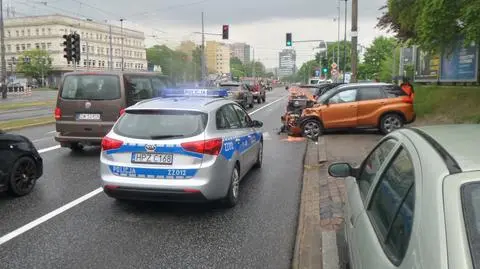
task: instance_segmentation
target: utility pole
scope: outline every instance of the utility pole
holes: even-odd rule
[[[2,99],[6,99],[7,97],[6,73],[6,65],[5,52],[4,31],[3,10],[3,2],[4,1],[0,0],[0,49],[1,73],[0,77],[1,81],[0,80],[2,92]]]
[[[343,50],[344,56],[343,73],[343,82],[345,83],[346,74],[347,60],[347,56],[346,52],[347,48],[346,40],[347,34],[347,0],[345,0],[345,18],[344,41],[343,46],[344,46]]]
[[[340,38],[341,16],[340,0],[338,0],[338,7],[337,5],[338,13],[338,19],[337,17],[338,26],[337,31],[338,29],[337,44],[337,65],[341,64],[340,63]]]
[[[124,19],[120,19],[121,25],[121,66],[122,64],[121,70],[124,71],[124,38],[123,27],[123,23]]]
[[[256,77],[255,70],[255,51],[253,47],[252,49],[253,51],[252,56],[253,54],[252,67],[252,76],[255,82],[255,75]]]
[[[351,27],[352,36],[351,61],[352,73],[351,80],[353,83],[357,82],[357,62],[358,54],[357,50],[358,36],[358,0],[352,0],[352,29]]]
[[[110,51],[109,58],[110,66],[110,70],[113,70],[113,53],[112,36],[112,25],[109,25],[109,53]]]
[[[204,14],[203,10],[201,14],[202,32],[201,57],[201,82],[203,83],[205,82],[206,74],[205,52],[205,41],[204,22]]]

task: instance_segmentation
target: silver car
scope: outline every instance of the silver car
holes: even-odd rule
[[[478,145],[480,134],[480,125],[447,125],[397,130],[384,137],[358,168],[345,163],[332,164],[329,168],[329,175],[336,177],[346,177],[347,204],[345,210],[345,232],[349,249],[350,269],[404,269],[408,268],[427,269],[457,269],[480,268],[480,149]]]
[[[209,98],[193,96],[172,98],[160,98],[143,101],[127,109],[102,141],[101,168],[102,185],[106,194],[117,199],[128,199],[170,201],[197,201],[222,200],[226,206],[231,207],[237,203],[239,192],[239,182],[252,167],[261,167],[263,154],[263,136],[259,128],[264,124],[251,118],[236,102],[221,98]],[[195,93],[202,92],[197,89]]]

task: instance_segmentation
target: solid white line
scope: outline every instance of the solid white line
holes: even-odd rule
[[[1,237],[0,238],[0,245],[1,245],[18,236],[39,225],[60,214],[85,201],[89,199],[103,191],[103,188],[98,188],[93,191],[67,204],[39,218]]]
[[[56,130],[52,130],[54,131],[47,132],[46,134],[51,134],[56,132]]]
[[[259,111],[268,107],[281,100],[285,98],[287,96],[283,96],[285,97],[282,97],[276,100],[261,107],[249,113],[249,115],[251,115]]]
[[[37,151],[40,153],[42,153],[54,150],[61,148],[61,146],[59,145],[55,145],[57,146],[51,146],[53,147],[44,148]]]
[[[40,217],[21,227],[1,237],[0,238],[0,245],[1,245],[18,236],[41,224],[58,215],[72,208],[102,192],[103,188],[100,187],[65,205]],[[249,113],[250,115],[255,113],[270,106],[286,97],[282,97],[272,102]],[[47,148],[41,149],[40,148],[39,153],[42,153],[54,150],[60,148],[60,145]]]

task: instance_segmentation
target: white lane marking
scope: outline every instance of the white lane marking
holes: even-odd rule
[[[55,210],[19,228],[1,237],[0,238],[0,245],[1,245],[18,236],[39,225],[60,214],[87,200],[98,194],[104,190],[102,188],[98,188],[93,191]]]
[[[52,131],[45,133],[48,134],[56,133],[56,130],[54,130]]]
[[[104,188],[100,187],[63,206],[48,213],[13,231],[1,237],[0,238],[0,245],[1,245],[18,236],[49,220],[58,215],[72,208],[102,192]],[[253,114],[281,100],[286,97],[282,97],[250,113],[248,114]],[[39,150],[39,153],[50,151],[60,148],[60,145],[55,146]]]
[[[55,145],[57,146],[51,146],[53,147],[44,148],[37,151],[40,153],[42,153],[55,150],[61,148],[61,146],[59,145]]]
[[[272,105],[285,98],[287,96],[283,96],[285,97],[282,97],[276,100],[261,107],[249,113],[250,115],[255,113]]]
[[[271,136],[270,136],[269,132],[263,132],[263,139],[266,140],[272,140]]]

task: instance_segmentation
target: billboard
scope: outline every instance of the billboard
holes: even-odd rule
[[[416,56],[415,73],[415,82],[427,82],[438,81],[440,72],[440,56],[437,54],[433,54],[429,52],[422,51],[421,49],[417,48]]]
[[[463,40],[459,40],[456,46],[450,54],[445,53],[442,57],[441,73],[440,77],[440,81],[445,82],[457,82],[459,81],[464,82],[473,81],[477,81],[478,59],[478,47],[473,43],[465,46]]]

